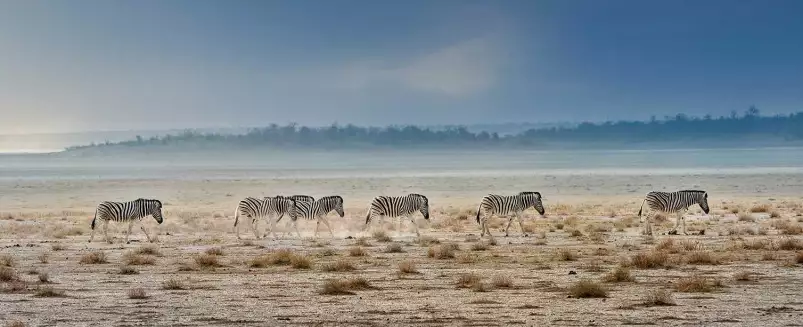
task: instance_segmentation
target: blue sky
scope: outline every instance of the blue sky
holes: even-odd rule
[[[768,114],[803,111],[803,0],[746,1],[733,0],[673,1],[573,0],[531,1],[321,1],[190,1],[10,0],[0,2],[0,128],[6,133],[247,126],[294,122],[319,126],[334,122],[367,125],[408,124],[458,124],[512,122],[598,121],[612,119],[645,119],[678,113],[723,115],[755,105]]]

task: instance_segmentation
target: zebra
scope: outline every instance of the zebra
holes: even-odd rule
[[[420,236],[419,230],[414,220],[411,215],[416,212],[420,212],[426,220],[429,220],[429,207],[428,198],[420,194],[412,193],[405,196],[378,196],[373,199],[366,216],[365,228],[375,216],[379,216],[381,221],[386,216],[391,218],[400,217],[399,226],[399,231],[401,231],[402,225],[404,218],[409,218],[415,227],[416,235]]]
[[[481,238],[487,233],[489,237],[493,237],[487,225],[487,220],[495,214],[499,216],[508,216],[508,223],[505,232],[505,236],[509,236],[509,229],[514,217],[517,218],[522,233],[524,233],[521,217],[522,212],[529,208],[533,207],[543,217],[545,213],[540,193],[527,191],[511,196],[504,196],[493,194],[489,194],[482,198],[481,202],[477,210],[476,220],[481,226]]]
[[[302,201],[295,201],[295,218],[291,217],[291,220],[299,238],[300,236],[297,226],[297,220],[300,218],[304,218],[310,220],[316,220],[315,237],[317,239],[319,224],[322,220],[329,230],[333,239],[334,237],[331,227],[326,217],[327,214],[332,211],[336,211],[341,218],[344,217],[343,198],[336,195],[323,197],[314,202]],[[278,222],[281,218],[280,216],[276,222]]]
[[[133,201],[125,202],[112,202],[106,201],[102,202],[97,206],[94,218],[91,223],[92,232],[88,242],[91,243],[94,237],[97,220],[100,219],[103,223],[104,235],[105,239],[108,243],[112,243],[108,236],[108,221],[123,222],[129,223],[125,239],[126,244],[130,244],[129,239],[134,222],[138,221],[149,242],[153,242],[142,223],[142,218],[151,215],[161,225],[163,221],[162,208],[162,202],[155,199],[146,199],[140,198]]]
[[[257,232],[258,218],[264,218],[270,221],[270,215],[280,215],[287,212],[292,218],[295,214],[294,207],[296,202],[290,198],[278,196],[276,197],[266,197],[262,199],[252,197],[248,197],[240,201],[235,211],[235,217],[234,228],[238,239],[240,239],[238,223],[240,214],[251,218],[251,227],[256,239],[260,238]]]
[[[650,216],[645,219],[641,218],[645,201],[650,209],[667,213],[676,213],[677,215],[675,227],[668,234],[677,234],[677,228],[681,227],[682,234],[687,235],[685,224],[685,219],[683,215],[688,208],[695,204],[699,204],[704,213],[708,214],[710,210],[708,203],[708,195],[706,191],[698,190],[683,190],[674,192],[658,192],[654,191],[648,193],[642,203],[638,214],[641,222],[644,223],[643,234],[648,235],[652,235],[652,227],[650,223]]]
[[[299,201],[310,202],[310,203],[315,201],[314,197],[307,195],[296,195],[286,196],[278,195],[275,197],[279,198],[283,197],[292,199],[293,200],[297,202]],[[284,216],[285,212],[281,212],[278,216],[276,220],[276,224]],[[289,220],[285,227],[289,227],[290,225],[293,221]],[[282,231],[280,235],[280,239],[284,235],[284,231]],[[268,231],[266,231],[264,236],[263,237],[267,236]],[[271,225],[271,230],[273,229],[272,228],[276,225]]]

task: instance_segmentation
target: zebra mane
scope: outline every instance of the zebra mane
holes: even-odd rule
[[[407,195],[409,196],[421,198],[425,201],[428,202],[428,198],[426,196],[416,193],[411,193]]]
[[[333,195],[335,196],[327,196],[319,198],[317,201],[322,201],[328,199],[338,199],[340,203],[343,203],[343,199],[342,197],[338,195]]]
[[[159,206],[160,207],[162,206],[162,202],[161,201],[156,199],[151,199],[139,198],[133,201],[136,202],[156,202]]]
[[[521,192],[518,194],[522,196],[525,195],[534,195],[540,198],[542,197],[540,193],[541,192],[537,192],[525,191],[526,192]]]
[[[680,190],[682,191],[678,191],[680,192],[697,193],[706,193],[706,191],[700,190]]]

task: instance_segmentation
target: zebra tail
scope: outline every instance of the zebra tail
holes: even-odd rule
[[[94,230],[96,225],[97,213],[97,208],[93,219],[91,223],[91,229]]]
[[[239,204],[235,210],[235,219],[234,226],[236,227],[238,223],[239,213]]]
[[[477,210],[477,212],[476,219],[477,223],[480,223],[480,216],[482,204],[481,202]]]
[[[371,210],[372,209],[369,209],[366,215],[366,226],[369,222],[370,216]]]
[[[638,215],[640,217],[641,217],[643,209],[644,202],[646,201],[646,198],[645,198],[642,203],[640,207],[640,209]]]

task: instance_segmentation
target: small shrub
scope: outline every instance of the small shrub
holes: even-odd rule
[[[463,253],[457,256],[457,262],[461,264],[468,264],[475,263],[477,260],[477,256],[473,254],[469,253]]]
[[[15,321],[11,321],[6,324],[5,327],[26,327],[26,324],[20,321],[14,320]]]
[[[49,263],[49,253],[47,252],[41,252],[37,257],[40,263],[45,264]]]
[[[4,288],[2,290],[3,293],[22,293],[27,291],[27,283],[23,281],[19,280],[15,280],[15,281],[8,282]]]
[[[720,259],[715,256],[714,254],[709,251],[695,251],[688,254],[685,261],[689,264],[714,265],[720,264]]]
[[[361,290],[374,289],[366,279],[359,277],[343,280],[327,280],[319,293],[325,295],[351,295],[356,294],[351,290]]]
[[[366,256],[367,254],[365,250],[361,247],[354,247],[349,250],[349,255],[353,257],[359,257]]]
[[[646,295],[642,303],[642,305],[649,307],[656,306],[672,306],[676,305],[671,292],[661,289],[651,291]]]
[[[791,224],[787,224],[782,230],[783,235],[799,235],[803,234],[803,227],[801,227],[801,225],[794,223],[789,223]]]
[[[37,276],[40,283],[50,283],[49,274],[46,272],[39,272]]]
[[[354,265],[350,262],[346,260],[338,260],[337,262],[325,264],[321,266],[321,269],[326,272],[346,272],[355,270]]]
[[[512,279],[508,276],[501,275],[497,275],[492,278],[492,285],[497,288],[512,288],[513,284]]]
[[[709,292],[713,291],[713,286],[706,278],[699,276],[691,276],[682,278],[676,282],[675,286],[677,291],[681,292],[690,293],[702,293]]]
[[[254,268],[264,268],[268,266],[290,266],[296,269],[306,269],[310,268],[312,264],[310,259],[302,255],[296,254],[289,250],[284,249],[263,255],[251,260],[250,266]]]
[[[181,280],[174,278],[170,278],[162,283],[162,288],[166,290],[181,290],[186,289],[185,285],[184,284]]]
[[[781,216],[781,214],[777,211],[772,211],[770,214],[770,218],[780,218]]]
[[[131,288],[133,289],[129,289],[128,294],[129,299],[145,299],[148,297],[144,289],[142,288]]]
[[[773,261],[777,260],[777,255],[773,252],[766,252],[762,254],[762,261]]]
[[[401,244],[396,243],[392,243],[387,245],[384,251],[386,253],[403,253],[404,251],[401,245]]]
[[[134,252],[127,252],[122,258],[125,265],[130,265],[128,266],[137,265],[154,265],[156,261],[154,257],[150,255],[141,255]]]
[[[199,267],[206,268],[211,268],[220,267],[221,265],[219,262],[217,255],[212,255],[204,253],[205,254],[200,254],[195,257],[195,262]]]
[[[65,292],[63,290],[59,290],[49,286],[44,286],[46,287],[40,287],[36,289],[35,296],[38,297],[61,297],[65,296]]]
[[[778,243],[778,249],[783,250],[803,250],[803,242],[802,242],[798,239],[790,237],[786,237],[781,239]]]
[[[61,251],[66,250],[66,246],[60,243],[56,243],[52,245],[51,246],[51,250],[56,251]]]
[[[359,238],[355,241],[355,245],[363,247],[370,247],[371,245],[368,241],[368,239],[363,237],[360,238]]]
[[[655,251],[649,252],[642,252],[635,255],[631,258],[631,264],[636,267],[640,269],[651,269],[665,267],[667,263],[668,256],[665,252]]]
[[[399,264],[399,272],[403,274],[417,274],[419,273],[416,267],[415,263],[414,263],[410,261],[404,261],[400,263]]]
[[[161,254],[158,247],[154,245],[146,245],[138,248],[135,252],[136,254],[145,255],[160,256]]]
[[[743,212],[738,215],[738,221],[745,222],[754,222],[757,220],[749,213]]]
[[[376,230],[378,231],[373,232],[372,237],[378,242],[391,242],[392,238],[387,235],[385,231],[381,230]]]
[[[583,235],[581,231],[577,229],[571,231],[570,236],[575,237],[582,237]]]
[[[137,274],[139,273],[137,269],[133,267],[125,265],[121,266],[120,265],[119,271],[118,273],[122,275],[132,275]]]
[[[803,264],[803,251],[799,252],[797,252],[795,256],[795,263],[799,264]]]
[[[750,208],[750,212],[755,213],[765,213],[770,211],[771,209],[769,205],[765,204],[760,204],[758,205],[754,205],[754,206]]]
[[[570,297],[577,298],[607,298],[607,290],[603,286],[599,284],[589,280],[584,279],[577,282],[570,287],[568,291]]]
[[[108,263],[108,261],[105,252],[99,251],[96,251],[86,254],[80,259],[79,263],[84,264],[103,264]]]
[[[487,244],[490,246],[497,246],[497,242],[495,238],[491,237],[490,237]]]
[[[6,254],[2,254],[4,255],[0,255],[0,267],[11,267],[15,266],[16,261],[12,255]]]
[[[738,272],[733,275],[734,280],[739,281],[745,282],[746,281],[752,281],[754,280],[753,273],[746,271],[740,271],[742,272]]]
[[[214,247],[206,249],[205,253],[209,255],[213,255],[222,256],[224,255],[224,252],[222,248],[218,247]]]
[[[662,238],[655,246],[655,250],[663,251],[667,251],[670,252],[675,250],[676,248],[675,244],[675,240],[671,238]]]
[[[616,268],[604,277],[604,281],[609,283],[628,282],[632,282],[636,279],[632,276],[629,268],[622,266],[617,266]]]
[[[478,274],[471,273],[460,274],[456,283],[457,288],[472,288],[476,285],[481,283],[481,278]]]
[[[429,246],[438,244],[442,243],[437,239],[429,236],[423,236],[418,238],[418,244],[421,246]]]
[[[310,269],[312,265],[312,264],[311,260],[307,257],[302,255],[294,255],[291,259],[291,261],[290,266],[295,269]]]
[[[488,246],[483,242],[477,242],[472,244],[471,249],[473,251],[483,251],[487,250]]]
[[[577,256],[574,252],[569,249],[561,249],[557,251],[556,256],[558,260],[563,261],[573,261],[577,260]]]
[[[428,257],[438,259],[451,259],[455,257],[455,248],[449,244],[440,244],[429,247],[427,254]]]
[[[562,223],[556,223],[555,226],[556,229],[559,230],[563,230],[564,226],[564,224]]]
[[[5,266],[0,266],[0,281],[5,282],[10,282],[15,281],[19,279],[19,277],[16,271],[12,268]]]

